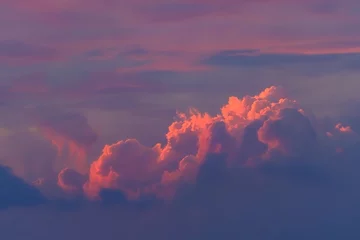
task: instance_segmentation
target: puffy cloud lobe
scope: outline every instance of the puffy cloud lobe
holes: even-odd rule
[[[221,108],[221,114],[214,116],[191,109],[188,114],[178,113],[178,119],[172,123],[166,136],[167,141],[165,145],[157,144],[152,147],[146,147],[134,139],[130,139],[105,146],[102,155],[91,165],[88,182],[83,186],[88,196],[98,199],[101,189],[116,189],[124,192],[128,198],[133,199],[148,195],[155,195],[159,197],[172,197],[180,185],[187,182],[192,183],[196,182],[198,172],[207,157],[212,154],[226,154],[226,166],[242,166],[257,165],[269,158],[274,160],[280,156],[300,158],[313,152],[317,142],[316,132],[303,110],[299,108],[297,102],[287,98],[284,89],[272,86],[255,96],[246,96],[241,99],[234,97],[230,97],[228,103]]]
[[[156,178],[160,178],[159,174],[153,174],[160,170],[157,161],[160,151],[160,146],[156,144],[153,148],[149,148],[140,144],[137,140],[131,139],[124,141],[120,141],[114,144],[105,146],[102,155],[91,166],[89,180],[85,187],[88,194],[98,194],[102,188],[110,188],[122,190],[126,189],[128,194],[135,197],[139,195],[141,191],[147,191],[146,187],[151,187],[151,184],[156,182]]]
[[[6,208],[14,206],[32,206],[44,203],[46,200],[37,188],[28,184],[20,178],[13,174],[10,168],[0,165],[0,208]]]
[[[275,118],[271,118],[265,121],[263,126],[259,129],[258,134],[260,141],[267,144],[270,150],[275,150],[279,151],[284,155],[295,155],[308,154],[309,150],[313,149],[316,144],[316,134],[308,118],[303,115],[296,109],[282,109],[279,113]]]
[[[58,175],[58,186],[66,192],[69,193],[82,193],[83,185],[85,184],[86,180],[86,176],[83,175],[72,169],[66,168],[62,170],[61,170],[59,174]]]
[[[174,122],[169,126],[169,130],[166,135],[167,143],[163,150],[161,158],[162,160],[171,159],[179,160],[187,155],[196,155],[198,151],[199,144],[199,136],[213,121],[212,117],[208,114],[202,114],[195,109],[190,109],[190,116],[186,116],[186,114],[178,113],[178,120]]]

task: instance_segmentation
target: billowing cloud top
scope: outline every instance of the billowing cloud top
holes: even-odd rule
[[[300,170],[321,163],[327,157],[335,157],[340,147],[334,139],[341,139],[336,134],[348,139],[353,138],[351,127],[337,124],[327,132],[322,132],[314,127],[314,119],[298,106],[297,102],[287,97],[283,88],[272,86],[253,96],[246,96],[242,98],[230,97],[227,104],[222,107],[219,114],[214,116],[191,108],[188,114],[178,113],[176,120],[169,126],[165,144],[158,143],[151,147],[147,147],[135,139],[122,140],[104,147],[100,156],[91,164],[88,178],[85,183],[85,176],[65,168],[59,175],[59,186],[66,191],[75,190],[84,192],[86,196],[93,200],[100,199],[102,190],[107,189],[117,190],[124,193],[128,200],[132,200],[150,197],[172,199],[181,187],[187,184],[192,185],[196,183],[202,168],[211,156],[220,156],[226,169],[249,168],[260,168],[268,164],[276,166],[285,164],[285,173],[288,167]]]

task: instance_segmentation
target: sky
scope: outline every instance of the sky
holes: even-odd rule
[[[82,239],[242,239],[266,240],[309,239],[359,239],[358,224],[360,220],[360,179],[359,175],[360,135],[360,2],[355,0],[131,0],[52,0],[0,0],[0,237],[13,240]]]

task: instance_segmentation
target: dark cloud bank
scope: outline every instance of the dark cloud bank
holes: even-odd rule
[[[203,59],[200,63],[207,65],[217,67],[229,67],[246,68],[250,67],[255,68],[265,67],[276,68],[287,68],[293,66],[302,66],[301,71],[305,71],[307,73],[333,73],[345,70],[358,70],[359,66],[358,62],[360,55],[359,53],[319,54],[302,54],[280,53],[264,53],[259,50],[253,49],[246,50],[226,50],[215,53]],[[316,68],[313,64],[317,64]]]
[[[12,172],[10,168],[0,165],[0,209],[5,209],[9,207],[22,206],[34,206],[46,203],[46,199],[37,188],[28,184],[20,178],[15,176]]]

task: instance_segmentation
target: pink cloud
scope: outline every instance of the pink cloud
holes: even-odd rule
[[[225,167],[255,167],[267,162],[280,162],[284,159],[299,159],[303,162],[312,162],[318,150],[322,148],[318,141],[318,135],[322,138],[327,134],[317,132],[304,110],[299,107],[297,102],[288,98],[282,88],[272,86],[253,96],[246,96],[242,98],[230,97],[227,103],[221,109],[221,114],[213,116],[207,113],[202,113],[195,109],[190,110],[189,114],[178,113],[178,118],[169,126],[165,144],[158,143],[149,147],[142,144],[136,139],[121,140],[113,144],[105,145],[101,154],[90,166],[89,177],[84,186],[85,193],[91,199],[101,198],[101,189],[110,189],[122,191],[128,198],[133,200],[150,195],[155,195],[160,198],[171,199],[176,193],[178,187],[185,183],[195,183],[198,175],[203,173],[199,170],[211,155],[226,155]],[[333,146],[334,153],[339,147]],[[71,179],[67,185],[72,186]],[[334,127],[342,132],[342,128]]]

